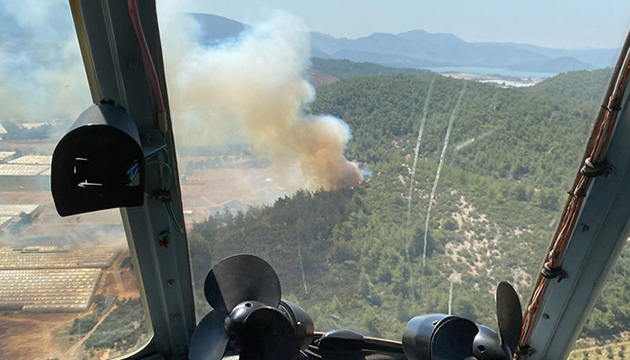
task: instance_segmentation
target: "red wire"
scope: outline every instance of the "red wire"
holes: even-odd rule
[[[161,114],[165,112],[165,107],[161,89],[159,84],[157,72],[142,28],[137,8],[136,0],[127,0],[129,14],[141,51],[144,65],[150,79],[151,84],[155,99],[158,113]]]

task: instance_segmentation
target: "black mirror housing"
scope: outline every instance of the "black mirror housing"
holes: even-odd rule
[[[146,163],[137,127],[133,120],[122,107],[104,104],[90,106],[81,114],[64,137],[58,143],[53,153],[51,173],[51,190],[57,211],[62,217],[112,208],[140,206],[144,203],[144,194]]]

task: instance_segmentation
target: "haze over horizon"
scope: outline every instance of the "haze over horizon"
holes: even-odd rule
[[[630,26],[630,2],[619,0],[611,0],[605,7],[596,1],[584,0],[562,0],[551,3],[541,0],[516,3],[497,0],[487,0],[482,3],[451,0],[437,2],[402,0],[386,2],[351,0],[342,2],[327,0],[319,2],[280,0],[269,0],[264,3],[247,0],[235,0],[227,2],[209,2],[198,0],[187,0],[179,6],[182,12],[194,12],[214,14],[245,23],[257,22],[266,17],[274,10],[281,9],[302,17],[311,31],[324,33],[332,36],[354,39],[380,32],[397,34],[412,30],[424,30],[431,33],[445,33],[452,34],[468,42],[512,42],[564,49],[619,48]],[[160,3],[168,3],[174,0],[161,0]]]

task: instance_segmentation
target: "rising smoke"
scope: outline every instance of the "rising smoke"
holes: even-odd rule
[[[196,41],[199,30],[187,15],[174,15],[168,11],[160,11],[160,24],[164,45],[168,80],[176,137],[179,145],[199,145],[225,141],[236,134],[244,137],[259,157],[270,159],[283,178],[299,182],[298,187],[311,189],[322,188],[327,190],[354,185],[363,178],[357,166],[344,157],[343,152],[352,135],[349,127],[341,120],[332,116],[309,114],[309,105],[315,98],[315,91],[307,80],[310,52],[308,31],[302,22],[290,14],[276,11],[267,22],[254,25],[236,38],[212,47],[205,47]]]
[[[14,142],[6,139],[0,142],[0,151],[23,151],[25,155],[34,154],[50,155],[56,142],[69,127],[76,118],[92,101],[68,1],[64,0],[10,0],[0,2],[0,123],[5,121],[30,122],[54,122],[56,131],[50,134],[53,138],[34,141]],[[63,219],[55,216],[47,216],[51,213],[50,194],[46,191],[0,191],[0,204],[44,204],[45,219],[22,229],[13,227],[11,231],[4,229],[0,233],[0,246],[56,245],[61,246],[93,243],[125,246],[125,238],[118,210],[110,210]],[[31,181],[38,181],[38,189],[48,189],[51,180],[45,176],[36,176]]]
[[[164,44],[171,105],[178,146],[218,144],[237,136],[245,138],[259,156],[271,160],[275,169],[296,187],[333,189],[356,184],[363,176],[356,165],[346,160],[342,152],[352,135],[349,126],[335,117],[309,114],[309,104],[315,99],[315,92],[307,80],[310,52],[308,31],[299,19],[286,13],[276,13],[266,22],[252,27],[237,39],[212,47],[204,47],[197,40],[200,30],[192,19],[168,9],[160,14],[161,32]],[[67,2],[63,0],[50,0],[43,3],[34,0],[0,2],[0,118],[39,122],[53,119],[71,121],[91,103],[87,82]]]
[[[57,0],[38,1],[34,0],[0,1],[0,120],[16,119],[35,122],[53,119],[71,121],[86,107],[90,104],[91,99],[78,45],[70,15],[67,1]]]

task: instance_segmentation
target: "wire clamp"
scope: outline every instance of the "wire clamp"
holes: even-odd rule
[[[163,232],[159,234],[158,239],[158,245],[163,248],[168,249],[168,246],[170,242],[171,233],[169,232]]]
[[[603,104],[602,103],[601,107],[610,113],[619,111],[622,109],[620,103],[621,102],[617,102],[610,105],[611,106]]]
[[[568,277],[568,274],[563,270],[559,267],[551,268],[549,264],[545,263],[542,268],[541,271],[542,276],[547,279],[552,279],[559,278],[558,282],[559,282]]]
[[[519,346],[515,352],[515,354],[517,357],[518,358],[525,357],[533,355],[536,351],[536,350],[528,345],[523,345],[525,346]]]
[[[580,170],[580,172],[583,176],[591,178],[596,177],[603,176],[607,177],[614,174],[615,168],[611,165],[605,162],[602,162],[597,164],[593,164],[590,157],[584,160],[584,166]]]
[[[153,196],[159,201],[165,203],[169,203],[173,201],[173,199],[172,194],[168,191],[160,189],[153,192]]]

